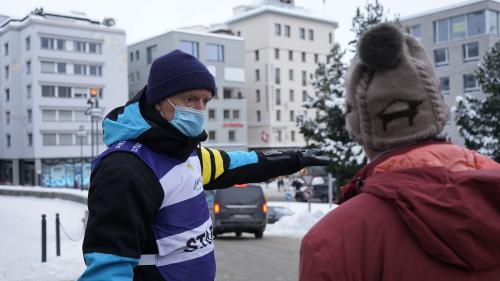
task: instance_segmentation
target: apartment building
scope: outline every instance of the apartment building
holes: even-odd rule
[[[245,73],[244,42],[242,38],[225,34],[210,33],[207,27],[197,26],[186,29],[173,30],[157,36],[132,44],[128,46],[128,65],[129,72],[128,76],[130,96],[134,95],[147,84],[151,63],[158,57],[176,49],[186,52],[196,57],[206,66],[215,79],[217,87],[217,92],[213,100],[209,103],[207,121],[205,128],[209,138],[203,145],[210,147],[228,150],[247,150],[247,126],[246,117],[247,103],[245,89]]]
[[[103,23],[88,18],[82,14],[57,14],[44,12],[43,9],[37,9],[22,19],[7,18],[0,25],[0,184],[39,185],[50,187],[74,187],[88,184],[90,172],[90,161],[92,157],[103,151],[101,120],[92,122],[88,113],[91,108],[96,116],[103,116],[109,111],[127,100],[128,93],[125,31],[112,27],[113,19],[106,19]]]
[[[463,138],[459,135],[453,110],[457,106],[456,97],[466,94],[480,98],[484,97],[479,85],[473,75],[484,55],[500,38],[500,3],[492,0],[472,0],[451,6],[445,7],[401,19],[402,23],[410,34],[418,38],[426,48],[436,67],[438,76],[441,82],[441,90],[447,103],[450,107],[450,119],[445,128],[446,132],[453,142],[460,144],[464,143]]]
[[[233,9],[234,16],[225,23],[232,33],[245,39],[246,83],[245,91],[248,99],[248,147],[253,150],[284,149],[293,149],[303,147],[306,143],[297,126],[297,116],[304,114],[313,118],[316,110],[307,110],[302,106],[308,99],[316,93],[311,83],[319,63],[326,63],[327,56],[334,42],[334,31],[338,26],[335,21],[323,18],[301,7],[295,5],[294,0],[266,0],[247,6],[238,6]]]

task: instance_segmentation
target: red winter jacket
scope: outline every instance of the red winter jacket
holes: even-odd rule
[[[356,193],[356,180],[348,186],[347,191],[353,197],[328,214],[311,229],[302,241],[300,256],[300,281],[345,280],[369,281],[374,280],[400,281],[449,280],[500,280],[500,164],[474,152],[448,143],[429,142],[425,144],[397,150],[382,156],[370,164],[358,174],[357,186],[360,190]]]

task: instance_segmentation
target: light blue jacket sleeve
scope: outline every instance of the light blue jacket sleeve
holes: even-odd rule
[[[133,268],[139,263],[138,259],[123,257],[111,254],[95,253],[89,253],[84,255],[84,257],[87,267],[83,274],[81,276],[77,281],[105,281],[109,280],[116,281],[132,281],[134,277]]]

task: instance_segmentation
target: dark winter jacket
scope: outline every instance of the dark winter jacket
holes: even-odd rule
[[[93,163],[88,201],[89,215],[83,246],[83,251],[87,268],[79,280],[213,280],[215,273],[215,262],[213,254],[213,238],[211,221],[202,189],[217,189],[248,182],[260,182],[276,176],[293,173],[301,169],[301,154],[294,152],[280,152],[264,154],[257,152],[228,152],[203,147],[198,144],[207,138],[205,131],[197,138],[189,139],[168,123],[151,107],[144,106],[144,90],[122,107],[113,110],[103,122],[104,140],[109,149],[99,156]],[[147,261],[144,257],[154,257]]]
[[[469,150],[444,142],[428,142],[423,144],[398,149],[381,156],[364,168],[347,188],[352,197],[328,214],[313,227],[303,239],[300,254],[300,281],[342,280],[375,281],[467,280],[500,280],[500,164]]]

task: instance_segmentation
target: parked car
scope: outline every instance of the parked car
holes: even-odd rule
[[[289,209],[286,208],[281,206],[269,206],[268,209],[268,222],[269,224],[273,224],[274,223],[280,219],[285,216],[289,216],[294,214],[294,212]]]
[[[295,194],[295,198],[297,202],[307,202],[310,198],[311,200],[312,201],[320,201],[324,203],[328,203],[328,185],[326,184],[315,184],[311,186],[313,187],[302,187],[299,192],[298,190]],[[332,197],[333,195],[332,201],[336,202],[336,187],[334,182],[333,181],[332,192]]]
[[[206,195],[214,226],[214,236],[224,233],[231,232],[235,232],[236,236],[240,237],[243,232],[253,233],[257,239],[262,238],[266,226],[268,209],[265,197],[261,187],[257,185],[238,185],[230,188],[207,192]]]

